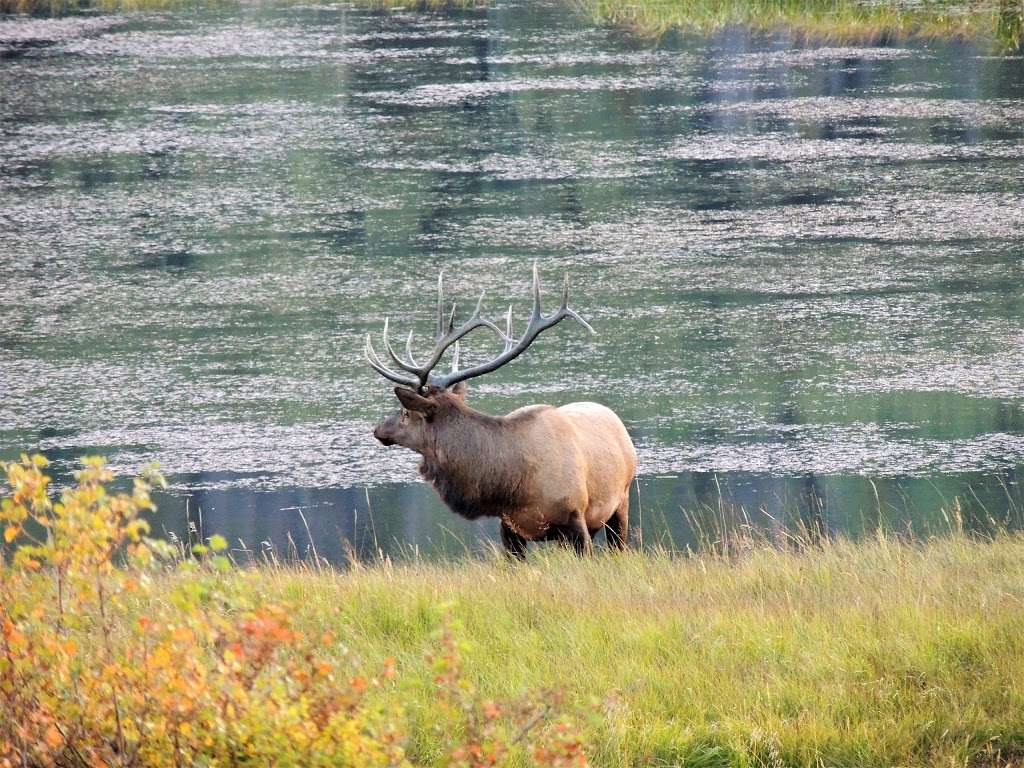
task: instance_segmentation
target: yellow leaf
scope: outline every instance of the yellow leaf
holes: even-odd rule
[[[6,528],[4,532],[4,538],[5,542],[9,543],[13,541],[17,537],[20,532],[20,527],[12,525]]]

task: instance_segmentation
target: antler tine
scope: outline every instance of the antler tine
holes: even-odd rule
[[[564,279],[563,296],[561,306],[557,314],[571,317],[585,327],[591,335],[597,335],[596,330],[583,318],[574,310],[568,307],[569,287],[569,273],[566,271]]]
[[[383,339],[387,352],[393,361],[402,369],[408,372],[418,374],[419,370],[412,359],[411,350],[409,357],[411,362],[407,362],[397,355],[392,346],[388,337],[389,317],[386,317],[384,322]],[[411,330],[410,333],[410,338],[407,343],[407,351],[409,351],[411,346]]]
[[[533,264],[533,281],[532,288],[534,301],[532,315],[534,319],[542,317],[541,302],[541,292],[537,261],[535,260]]]
[[[459,362],[460,354],[460,344],[457,340],[453,347],[453,351],[451,371],[453,373],[458,371]]]
[[[444,335],[444,313],[443,306],[444,302],[443,295],[443,270],[439,273],[438,282],[437,309],[437,323],[436,340],[440,340]]]
[[[406,342],[406,352],[409,362],[414,366],[418,367],[415,361],[414,356],[412,351],[413,331],[414,330],[410,329]]]
[[[582,325],[593,335],[597,335],[596,330],[574,310],[568,306],[570,277],[567,271],[564,276],[563,295],[560,308],[556,314],[571,317]]]
[[[397,379],[404,379],[405,377],[400,374],[396,374],[388,369],[384,365],[376,351],[372,345],[371,335],[367,333],[366,341],[364,347],[364,354],[368,360],[378,371],[383,373],[382,369],[386,370],[389,378],[393,376]]]
[[[571,317],[583,326],[592,335],[597,335],[597,331],[581,316],[574,310],[566,306],[560,310],[560,314],[565,313],[561,316],[566,316]]]
[[[574,310],[568,306],[568,278],[563,289],[562,305],[550,317],[544,317],[541,312],[540,303],[541,299],[538,266],[534,261],[533,270],[533,313],[524,334],[513,345],[511,334],[511,306],[506,319],[506,333],[502,334],[506,341],[505,350],[491,361],[469,368],[453,372],[445,376],[431,377],[431,383],[440,388],[447,388],[458,382],[493,371],[510,362],[524,352],[542,331],[552,327],[567,317],[575,319],[589,331],[595,333],[594,329]]]
[[[506,330],[505,334],[506,340],[504,352],[508,352],[513,347],[515,342],[512,336],[512,319],[513,305],[510,304],[507,312],[506,321]]]
[[[452,308],[449,317],[447,328],[447,332],[451,332],[454,327],[454,322],[456,313],[457,303],[453,301]]]
[[[373,347],[370,334],[367,334],[364,349],[364,356],[371,366],[379,373],[386,378],[396,383],[415,388],[418,384],[418,379],[393,372],[383,364]]]

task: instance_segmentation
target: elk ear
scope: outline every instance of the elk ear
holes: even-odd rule
[[[428,415],[432,414],[436,409],[436,404],[430,400],[418,394],[411,389],[403,387],[395,387],[394,391],[399,400],[406,409],[419,412]]]
[[[453,395],[465,401],[468,391],[468,386],[466,381],[459,381],[448,391]]]

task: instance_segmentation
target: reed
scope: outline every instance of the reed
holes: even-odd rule
[[[780,33],[810,42],[875,43],[919,39],[968,39],[990,42],[1003,51],[1019,50],[1024,26],[1024,4],[1019,0],[987,0],[983,2],[968,0],[928,0],[921,2],[846,0],[634,0],[624,3],[613,0],[575,0],[583,12],[598,22],[618,26],[642,37],[657,38],[671,32],[709,35],[734,25],[767,33]]]

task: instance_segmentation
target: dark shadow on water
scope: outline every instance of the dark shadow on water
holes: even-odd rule
[[[686,473],[673,477],[641,477],[631,491],[632,545],[657,546],[676,551],[695,549],[727,530],[749,527],[779,542],[791,536],[840,535],[856,538],[880,530],[923,536],[947,534],[961,522],[966,531],[989,532],[998,527],[1024,528],[1024,500],[1015,469],[1000,475],[965,474],[940,478],[876,478],[806,474],[795,478],[747,473]],[[313,552],[335,564],[344,564],[352,555],[361,560],[459,557],[486,553],[499,544],[496,520],[466,521],[447,510],[428,485],[396,483],[369,488],[248,490],[239,489],[178,491],[158,493],[154,532],[196,542],[217,533],[226,537],[239,561],[274,556],[281,559],[308,558]]]
[[[196,254],[186,251],[172,250],[170,251],[161,251],[143,255],[133,266],[137,269],[153,269],[184,270],[194,266],[196,259]]]

